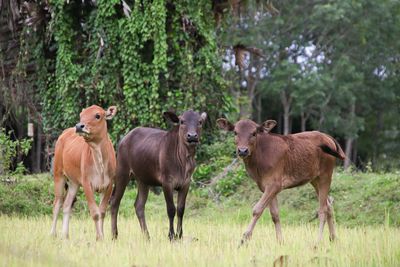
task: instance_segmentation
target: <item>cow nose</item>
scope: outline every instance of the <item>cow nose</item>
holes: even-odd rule
[[[196,133],[187,133],[187,138],[190,139],[197,139],[198,138],[198,134]]]
[[[198,139],[198,134],[195,132],[188,132],[187,135],[187,141],[191,142],[192,141],[196,141],[197,143]]]
[[[76,132],[83,132],[83,127],[84,129],[85,125],[81,123],[77,123],[79,124],[76,124]]]
[[[245,148],[238,148],[238,154],[240,157],[244,157],[248,155],[249,153],[249,151],[247,147],[243,147]]]

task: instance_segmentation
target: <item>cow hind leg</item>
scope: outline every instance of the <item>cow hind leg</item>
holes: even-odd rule
[[[329,229],[330,237],[329,235],[330,241],[334,241],[336,238],[336,233],[334,219],[333,198],[332,200],[332,198],[328,196],[327,203],[328,211],[327,216],[327,220]]]
[[[311,183],[315,188],[318,195],[319,204],[319,208],[318,215],[320,223],[319,224],[319,228],[318,243],[322,242],[323,236],[323,228],[327,220],[330,232],[330,238],[335,238],[335,232],[333,222],[333,218],[332,209],[328,199],[328,195],[330,187],[331,181],[331,176],[327,177],[321,177]]]
[[[67,196],[66,197],[63,206],[63,224],[62,229],[63,237],[65,238],[69,238],[69,223],[70,217],[72,210],[72,206],[78,190],[80,185],[70,182],[68,188]]]
[[[129,168],[127,166],[123,166],[122,163],[118,162],[116,175],[114,189],[112,193],[110,204],[111,204],[111,221],[112,235],[112,239],[117,239],[118,235],[117,218],[118,220],[118,212],[121,200],[124,194],[126,187],[128,184],[130,180]]]
[[[140,224],[141,229],[142,231],[149,240],[149,234],[145,218],[145,206],[148,196],[149,190],[149,186],[148,186],[143,183],[139,181],[137,181],[138,189],[138,193],[135,202],[134,207],[135,205],[135,211]]]
[[[55,175],[54,180],[54,191],[55,197],[53,205],[53,214],[52,225],[50,233],[51,235],[56,236],[56,228],[58,216],[60,209],[63,204],[64,192],[65,178],[60,175]]]

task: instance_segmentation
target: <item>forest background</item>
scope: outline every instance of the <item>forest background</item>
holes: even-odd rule
[[[117,105],[119,113],[109,126],[109,132],[115,145],[130,130],[139,125],[167,128],[162,116],[163,111],[172,110],[179,113],[187,109],[206,111],[209,115],[197,160],[201,167],[196,174],[200,181],[207,183],[214,178],[217,167],[208,171],[209,159],[218,158],[226,151],[226,158],[217,168],[226,167],[231,163],[233,148],[225,145],[232,136],[217,132],[215,120],[223,115],[233,121],[249,117],[258,123],[271,118],[278,121],[276,133],[287,134],[310,130],[320,130],[330,134],[339,140],[347,156],[344,169],[352,165],[361,170],[389,171],[399,167],[400,101],[400,5],[399,1],[347,0],[323,1],[312,0],[280,1],[198,0],[194,1],[142,0],[66,1],[60,0],[26,1],[0,0],[0,117],[3,148],[14,142],[14,156],[0,164],[1,174],[25,167],[29,173],[49,172],[55,139],[63,130],[77,123],[81,109],[93,104],[104,106]]]

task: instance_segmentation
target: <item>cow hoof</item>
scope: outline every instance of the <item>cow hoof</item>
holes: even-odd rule
[[[238,248],[245,246],[247,247],[249,242],[249,239],[245,238],[242,238],[239,244]]]

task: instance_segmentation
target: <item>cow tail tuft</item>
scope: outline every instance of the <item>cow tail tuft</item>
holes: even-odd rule
[[[334,142],[336,147],[335,150],[333,149],[329,146],[325,144],[320,145],[319,147],[320,147],[322,151],[339,159],[343,160],[345,159],[345,155],[342,149],[338,143],[333,137],[329,136]]]

